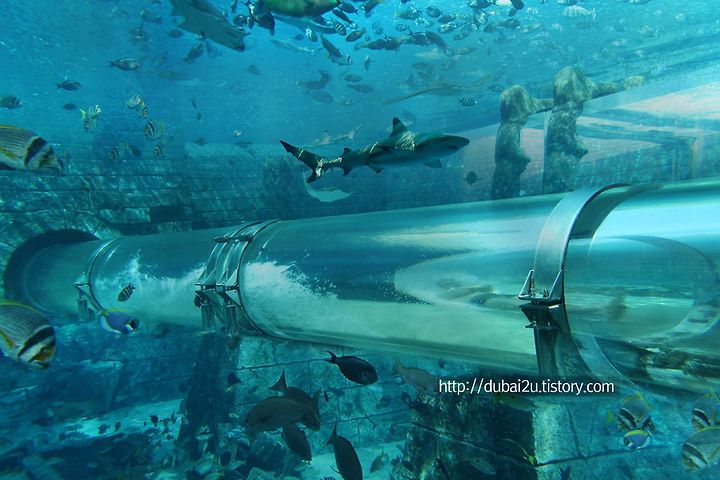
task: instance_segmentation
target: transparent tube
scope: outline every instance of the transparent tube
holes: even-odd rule
[[[539,197],[283,222],[270,225],[251,242],[243,256],[241,272],[242,299],[249,316],[260,329],[275,336],[299,340],[469,359],[501,369],[535,372],[537,367],[532,331],[523,328],[527,322],[519,308],[518,293],[532,264],[537,239],[547,216],[562,196]]]
[[[565,288],[566,308],[571,326],[576,334],[595,339],[599,347],[596,353],[618,371],[630,377],[652,377],[654,381],[677,383],[692,388],[689,361],[696,362],[702,357],[716,358],[720,349],[718,326],[720,319],[720,234],[720,182],[714,181],[670,185],[633,196],[612,210],[590,239],[571,240],[566,260]],[[658,362],[658,353],[664,360]]]
[[[46,310],[69,314],[76,312],[78,294],[73,285],[89,265],[94,253],[100,249],[92,264],[89,281],[93,297],[105,310],[121,310],[131,314],[144,322],[168,323],[200,326],[200,314],[193,302],[196,288],[195,283],[204,269],[215,242],[214,238],[228,232],[227,228],[122,238],[109,242],[90,242],[73,245],[58,245],[43,249],[28,261],[25,271],[25,288],[28,298],[36,305]],[[128,300],[119,302],[118,295],[127,284],[133,284],[135,289]],[[40,284],[27,280],[37,278],[38,273],[47,281]]]

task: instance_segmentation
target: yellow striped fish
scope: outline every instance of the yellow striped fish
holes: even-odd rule
[[[693,428],[698,431],[708,427],[717,425],[720,420],[720,418],[718,418],[720,406],[720,399],[714,391],[711,391],[699,399],[698,399],[693,408],[691,418]]]
[[[63,167],[62,162],[58,159],[50,145],[43,138],[28,130],[18,127],[7,125],[0,125],[0,169],[23,170],[32,171],[42,169],[48,169],[62,171]]]
[[[681,452],[683,464],[688,471],[700,470],[706,468],[716,466],[720,463],[720,427],[712,426],[696,432],[687,439],[683,445]]]
[[[619,410],[617,417],[618,427],[621,431],[646,430],[652,433],[656,432],[655,427],[650,416],[652,407],[647,401],[641,393],[636,393],[625,398],[622,406]]]
[[[117,300],[120,302],[124,302],[128,300],[131,296],[134,290],[135,290],[135,286],[131,283],[130,283],[123,288],[122,288],[118,295]]]
[[[50,324],[39,312],[27,306],[18,303],[3,301],[0,305],[0,351],[7,356],[18,362],[38,368],[47,368],[55,354],[55,345],[56,341],[54,328]]]

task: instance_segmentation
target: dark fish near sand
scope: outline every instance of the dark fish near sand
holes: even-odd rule
[[[281,393],[284,397],[289,398],[308,407],[308,411],[301,417],[300,421],[306,426],[311,429],[316,430],[320,429],[319,396],[319,390],[314,396],[310,396],[307,392],[299,388],[293,387],[289,387],[286,382],[285,371],[283,370],[279,379],[270,389]]]
[[[286,397],[269,397],[257,403],[247,414],[244,423],[246,430],[251,433],[275,430],[298,421],[309,411],[309,407],[290,398]]]
[[[10,95],[0,97],[0,107],[8,109],[16,109],[21,107],[22,105],[21,101],[17,97]]]
[[[63,109],[71,111],[77,109],[77,107],[75,104],[71,103],[67,103],[63,105]]]
[[[335,425],[331,436],[325,445],[333,445],[337,469],[344,480],[363,480],[362,468],[354,448],[349,440],[344,437],[337,435],[337,428]]]
[[[203,55],[205,50],[205,46],[203,42],[200,42],[191,47],[183,61],[187,63],[192,63],[198,58]]]
[[[0,305],[0,351],[6,356],[17,362],[37,368],[47,368],[54,356],[56,340],[54,328],[50,324],[47,319],[38,312],[28,306],[17,303],[2,301]]]
[[[382,450],[381,452],[373,461],[370,468],[370,473],[373,473],[383,468],[388,460],[389,455]]]
[[[126,71],[133,71],[139,69],[141,65],[139,61],[131,58],[121,58],[114,61],[110,61],[109,64],[111,67],[115,67],[121,70]]]
[[[45,169],[55,170],[60,172],[64,169],[62,163],[57,157],[51,146],[42,138],[29,130],[9,125],[0,125],[0,169],[22,170],[33,171]]]
[[[472,185],[477,182],[478,178],[476,173],[473,171],[471,171],[466,175],[465,180],[468,185]]]
[[[66,90],[71,91],[76,91],[80,89],[81,87],[81,83],[77,81],[71,80],[65,80],[62,82],[57,84],[57,88]]]
[[[310,446],[304,432],[299,428],[292,424],[284,426],[282,430],[282,437],[289,449],[295,453],[303,460],[309,462],[312,460],[312,454]]]
[[[99,321],[103,329],[112,333],[127,334],[135,331],[139,328],[140,322],[136,319],[127,313],[119,311],[103,311],[100,315]]]
[[[313,99],[321,103],[329,104],[334,102],[334,97],[330,93],[323,91],[310,91],[309,94]]]
[[[132,295],[133,291],[135,290],[135,286],[131,283],[122,288],[118,295],[117,300],[120,302],[124,302],[128,300]]]
[[[297,85],[301,86],[309,90],[318,90],[323,89],[332,78],[328,73],[324,71],[320,71],[320,79],[315,81],[298,81]]]
[[[364,385],[372,384],[377,382],[378,378],[376,370],[369,362],[354,356],[344,356],[338,357],[333,352],[327,351],[332,357],[326,361],[338,365],[341,372],[347,379],[356,383]]]

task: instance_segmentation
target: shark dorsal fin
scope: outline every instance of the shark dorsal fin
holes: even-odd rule
[[[398,135],[399,135],[407,131],[408,129],[400,119],[394,116],[393,121],[393,126],[391,136]]]
[[[346,155],[347,153],[351,152],[351,149],[347,147],[346,146],[343,150],[343,155]]]

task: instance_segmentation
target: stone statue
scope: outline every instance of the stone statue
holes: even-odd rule
[[[613,83],[596,83],[589,79],[576,67],[566,67],[558,72],[554,80],[553,88],[554,104],[547,128],[545,140],[545,150],[543,184],[543,193],[551,193],[569,191],[574,189],[575,168],[581,158],[589,152],[576,133],[576,122],[582,111],[584,102],[594,98],[614,93],[625,88],[625,82],[620,85]]]
[[[513,85],[501,93],[500,103],[501,123],[497,132],[495,150],[495,162],[496,166],[492,181],[491,192],[491,198],[495,199],[513,197],[517,197],[519,193],[519,180],[530,159],[521,147],[520,136],[522,128],[526,123],[530,115],[552,109],[552,99],[533,99],[521,85]]]

